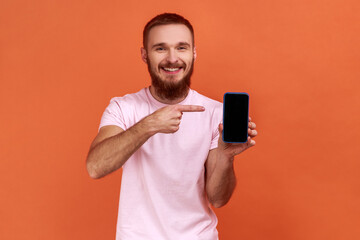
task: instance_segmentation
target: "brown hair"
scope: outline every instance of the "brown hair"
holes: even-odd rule
[[[161,25],[176,24],[182,24],[186,26],[190,31],[192,35],[192,42],[194,46],[194,31],[192,26],[188,20],[181,16],[177,14],[173,13],[164,13],[159,15],[158,15],[149,21],[144,28],[143,33],[143,46],[146,50],[147,45],[148,35],[150,31],[153,27]]]

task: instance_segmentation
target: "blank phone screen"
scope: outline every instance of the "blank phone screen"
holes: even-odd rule
[[[225,93],[224,98],[224,103],[223,124],[224,128],[223,129],[223,140],[226,142],[230,142],[237,143],[235,142],[243,143],[247,141],[248,133],[248,118],[249,98],[248,94],[244,93]]]

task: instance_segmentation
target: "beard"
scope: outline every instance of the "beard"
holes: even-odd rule
[[[191,80],[190,80],[193,72],[194,64],[194,60],[193,58],[189,71],[183,78],[176,82],[170,81],[176,76],[169,76],[169,81],[163,80],[156,72],[152,70],[151,63],[150,61],[148,64],[148,70],[151,77],[152,85],[153,86],[156,93],[160,98],[170,100],[174,100],[186,97],[190,88]],[[181,67],[176,65],[174,65],[169,64],[163,67],[170,68],[172,68]],[[186,67],[180,66],[185,69]]]

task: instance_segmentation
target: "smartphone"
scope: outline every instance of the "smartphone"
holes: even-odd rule
[[[228,92],[224,94],[223,107],[223,141],[230,143],[243,143],[247,142],[248,134],[249,110],[249,94],[242,92]]]

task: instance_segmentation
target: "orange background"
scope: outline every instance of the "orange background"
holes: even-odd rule
[[[85,160],[90,143],[96,134],[100,118],[111,97],[134,92],[150,84],[147,68],[140,58],[142,30],[147,21],[158,13],[175,12],[182,14],[192,22],[195,28],[198,57],[196,62],[192,88],[221,102],[225,91],[245,91],[251,95],[250,112],[258,127],[257,146],[236,157],[237,188],[229,204],[218,210],[220,240],[279,240],[360,239],[360,181],[359,177],[360,141],[360,3],[355,0],[294,0],[174,1],[92,1],[65,0],[39,1],[0,0],[0,185],[0,239],[114,239],[120,183],[120,170],[98,181],[89,179],[85,167]]]

